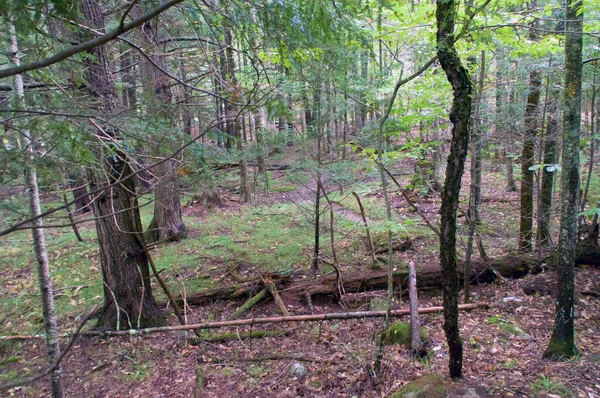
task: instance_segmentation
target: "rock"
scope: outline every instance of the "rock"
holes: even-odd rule
[[[391,395],[391,398],[480,398],[481,396],[475,389],[447,382],[440,376],[436,374],[430,374],[422,377],[414,381],[407,383],[397,391]]]
[[[397,344],[399,345],[410,346],[411,342],[411,335],[410,324],[401,321],[395,323],[390,326],[385,337],[385,343],[389,345]],[[427,330],[423,325],[419,329],[419,333],[422,341],[427,342],[429,337]]]
[[[303,365],[300,363],[296,362],[291,365],[291,366],[289,371],[291,375],[296,376],[294,377],[300,378],[304,377],[307,373],[307,368]]]
[[[523,301],[517,297],[509,296],[504,298],[501,300],[505,303],[515,302],[518,303]]]

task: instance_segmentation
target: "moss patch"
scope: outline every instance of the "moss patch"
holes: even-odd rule
[[[488,324],[497,325],[500,329],[510,334],[517,336],[526,337],[530,336],[526,333],[519,327],[512,322],[506,321],[497,316],[488,318]]]
[[[385,337],[385,343],[389,345],[396,344],[401,345],[410,346],[411,342],[411,332],[409,323],[401,322],[396,322],[389,328]],[[419,333],[422,341],[425,342],[428,340],[428,334],[427,330],[423,325],[419,329]]]
[[[408,383],[403,386],[390,397],[393,398],[442,398],[447,396],[448,391],[448,387],[445,383],[443,378],[436,374],[430,374]]]

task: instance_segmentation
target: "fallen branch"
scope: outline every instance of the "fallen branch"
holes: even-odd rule
[[[67,344],[58,357],[47,369],[35,375],[17,380],[8,383],[0,384],[0,391],[6,390],[17,387],[28,385],[48,375],[59,367],[61,362],[72,347],[80,333],[83,327],[95,312],[97,307],[95,305],[90,312],[84,317],[73,334]]]
[[[289,318],[290,314],[285,304],[281,298],[273,282],[269,276],[265,276],[261,279],[263,279],[264,284],[271,294],[276,304],[283,314],[285,316]],[[289,323],[290,327],[296,328],[297,324],[293,321]]]
[[[258,293],[247,301],[234,312],[229,319],[232,320],[238,319],[242,315],[247,312],[263,299],[266,294],[268,289],[264,288]]]
[[[194,345],[198,344],[202,342],[223,342],[235,340],[242,340],[259,338],[270,337],[278,337],[287,335],[291,332],[288,331],[276,330],[266,330],[262,331],[256,331],[233,333],[226,333],[217,335],[202,337],[193,338],[188,340],[189,344]]]
[[[90,331],[81,334],[87,336],[100,336],[104,337],[115,336],[130,336],[169,332],[195,330],[250,325],[290,322],[294,321],[303,322],[330,320],[357,319],[366,318],[385,317],[387,311],[365,311],[361,312],[332,313],[320,314],[287,316],[246,319],[227,321],[203,322],[205,323],[172,326],[114,331]],[[488,303],[459,304],[459,310],[468,310],[482,308],[490,308]],[[418,308],[419,314],[435,313],[443,311],[443,307],[434,307]],[[410,314],[410,310],[404,309],[402,310],[391,310],[390,315],[396,317],[406,316]]]

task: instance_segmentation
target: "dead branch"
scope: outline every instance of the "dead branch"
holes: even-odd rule
[[[100,336],[104,337],[117,336],[132,336],[158,333],[220,328],[224,327],[243,326],[274,323],[293,322],[291,321],[305,322],[329,320],[337,320],[386,317],[386,311],[364,311],[362,312],[330,313],[320,314],[255,318],[227,321],[206,322],[194,324],[148,328],[144,329],[137,329],[114,331],[90,331],[81,334],[88,336]],[[481,308],[490,308],[488,303],[459,304],[459,310],[469,310]],[[427,307],[418,309],[419,314],[435,313],[443,311],[443,307]],[[392,310],[390,315],[396,317],[402,317],[410,314],[410,310],[404,309],[402,310]]]

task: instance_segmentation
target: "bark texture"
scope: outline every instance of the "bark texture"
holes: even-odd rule
[[[552,245],[552,240],[550,227],[551,223],[553,196],[554,177],[556,173],[555,169],[552,165],[556,163],[556,135],[558,128],[558,121],[552,116],[547,117],[547,130],[546,139],[544,147],[544,157],[542,171],[542,179],[539,206],[539,224],[538,228],[539,242],[542,248],[547,247]]]
[[[104,286],[104,306],[98,323],[99,327],[106,329],[143,327],[163,324],[164,320],[153,297],[150,282],[148,262],[142,242],[137,238],[142,229],[134,183],[127,155],[123,149],[118,136],[105,129],[97,132],[97,138],[106,145],[96,152],[102,166],[100,170],[92,172],[90,179],[94,189],[99,191],[94,204],[95,220],[100,249],[100,257]],[[111,76],[105,47],[100,46],[92,49],[84,61],[89,92],[91,96],[92,107],[101,112],[109,114],[117,110],[117,94]],[[101,30],[104,26],[104,19],[100,3],[95,0],[82,0],[80,6],[88,26]]]
[[[582,75],[583,15],[579,12],[583,4],[583,0],[567,0],[566,24],[565,62],[564,122],[563,141],[563,169],[561,179],[561,215],[559,239],[556,251],[555,260],[558,290],[557,295],[555,321],[554,329],[548,346],[543,355],[547,358],[560,359],[572,357],[578,352],[574,339],[574,267],[578,234],[577,218],[579,198],[579,160],[582,90]]]
[[[145,237],[148,242],[167,241],[179,241],[187,236],[185,224],[182,220],[177,170],[179,163],[174,159],[167,159],[152,170],[156,178],[154,212],[154,216],[149,226]],[[162,121],[167,125],[172,126],[176,123],[169,109],[173,94],[170,87],[169,78],[158,68],[165,69],[164,61],[158,46],[158,20],[154,19],[142,25],[137,33],[137,37],[148,54],[148,58],[140,56],[140,67],[143,77],[144,94],[148,115]],[[142,6],[134,7],[135,14],[142,15]],[[159,142],[157,146],[168,146],[169,141],[168,137],[165,143]]]
[[[456,215],[464,165],[468,147],[470,129],[472,94],[473,90],[471,79],[467,70],[462,64],[454,45],[455,40],[454,32],[457,2],[450,0],[438,0],[436,9],[437,31],[437,52],[439,61],[453,89],[454,97],[449,117],[453,125],[451,147],[447,162],[446,176],[442,191],[440,248],[440,265],[442,269],[443,284],[444,328],[449,348],[449,373],[451,378],[462,378],[462,368],[463,346],[458,327],[458,291],[459,287],[458,266],[456,248]]]
[[[25,127],[22,131],[24,143],[27,149],[27,157],[25,180],[29,193],[30,217],[38,216],[34,221],[32,230],[33,246],[36,258],[37,268],[42,306],[42,311],[46,341],[48,362],[52,364],[56,362],[60,355],[60,349],[54,303],[54,295],[43,227],[43,220],[40,216],[41,212],[41,207],[35,163],[35,152],[32,145],[32,138],[29,130]],[[51,385],[51,393],[53,398],[59,398],[64,396],[61,375],[62,370],[59,365],[49,376]],[[11,47],[11,60],[15,66],[20,66],[20,54],[14,25],[9,22],[9,28]],[[26,109],[25,105],[24,89],[22,75],[16,74],[14,80],[16,104],[18,109]]]
[[[537,110],[539,102],[541,82],[539,71],[535,71],[530,74],[529,89],[525,114],[525,135],[521,157],[521,175],[520,210],[520,224],[518,246],[520,251],[527,252],[532,250],[533,213],[534,209],[533,204],[534,172],[529,169],[533,166],[534,160],[534,139],[537,133],[538,127],[537,116]]]

